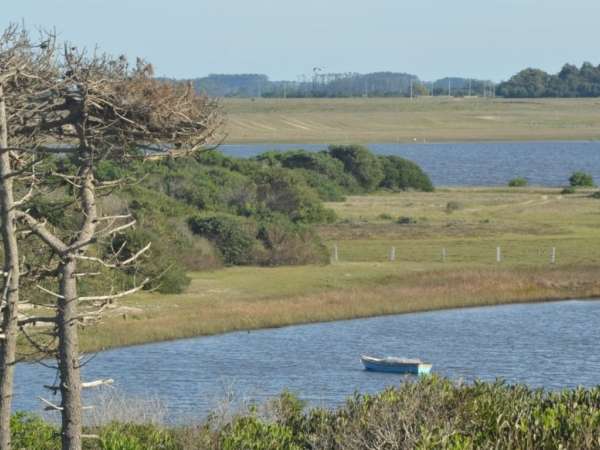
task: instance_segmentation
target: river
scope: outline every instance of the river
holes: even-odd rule
[[[482,307],[390,316],[244,332],[150,344],[101,352],[84,369],[85,379],[114,377],[117,390],[125,395],[137,397],[152,396],[163,402],[173,417],[185,420],[203,417],[222,400],[232,394],[234,398],[262,402],[287,388],[313,405],[336,406],[355,391],[374,392],[403,381],[403,375],[365,372],[358,357],[362,354],[419,357],[433,364],[433,372],[457,380],[493,380],[499,377],[511,382],[552,389],[600,384],[600,301],[565,301],[563,302]],[[41,385],[54,383],[55,372],[35,364],[19,364],[17,368],[15,409],[41,411],[38,395],[48,396]]]

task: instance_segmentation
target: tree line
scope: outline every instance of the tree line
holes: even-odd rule
[[[380,72],[364,74],[352,73],[324,73],[316,69],[312,75],[300,77],[300,81],[272,81],[264,74],[213,74],[206,77],[191,80],[196,90],[212,96],[227,97],[303,98],[371,97],[407,97],[423,95],[442,95],[465,96],[471,95],[488,96],[493,95],[493,84],[489,81],[463,78],[459,77],[445,78],[431,82],[423,81],[416,76],[408,73]]]
[[[525,98],[558,97],[570,98],[579,97],[600,97],[600,65],[596,66],[586,61],[580,67],[570,64],[565,64],[557,74],[549,74],[541,69],[528,68],[519,72],[507,81],[498,85],[496,94],[500,96],[510,98]]]

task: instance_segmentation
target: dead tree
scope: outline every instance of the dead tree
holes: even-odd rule
[[[17,235],[16,209],[29,199],[29,192],[19,199],[15,199],[15,183],[19,183],[21,177],[34,172],[35,158],[31,152],[21,152],[24,147],[31,149],[37,145],[38,134],[33,130],[24,136],[17,131],[24,118],[40,112],[44,109],[43,102],[37,100],[46,93],[46,81],[55,77],[53,62],[54,38],[50,35],[46,35],[41,43],[35,44],[31,42],[26,32],[17,26],[11,26],[0,37],[0,205],[1,231],[4,257],[2,291],[0,306],[2,318],[0,325],[0,450],[7,450],[11,448],[10,420],[12,403],[13,383],[18,331],[19,309],[19,293],[21,281],[20,253]]]
[[[214,141],[220,128],[222,117],[217,103],[195,93],[190,85],[167,84],[154,79],[151,66],[140,60],[131,68],[124,57],[114,58],[93,54],[89,56],[73,48],[65,47],[60,75],[51,95],[52,107],[37,115],[27,118],[21,130],[25,133],[42,132],[47,141],[65,145],[37,147],[36,154],[60,151],[68,155],[75,167],[74,173],[51,173],[37,178],[41,187],[50,178],[61,178],[72,192],[74,209],[78,213],[79,225],[71,234],[65,235],[53,230],[42,218],[32,215],[25,207],[15,210],[16,217],[27,230],[41,240],[59,260],[55,272],[58,283],[57,291],[38,286],[55,300],[56,316],[51,319],[47,317],[31,317],[21,323],[54,320],[58,342],[57,356],[61,384],[50,388],[61,393],[60,411],[62,418],[62,449],[80,450],[82,435],[82,414],[79,339],[78,329],[84,320],[97,318],[111,301],[142,289],[149,280],[138,281],[125,291],[86,296],[79,295],[79,283],[89,274],[88,269],[94,264],[101,268],[118,269],[135,263],[149,249],[150,243],[125,259],[120,256],[122,247],[108,259],[93,251],[99,242],[134,226],[136,222],[131,215],[103,216],[97,207],[98,195],[105,189],[113,188],[123,181],[100,182],[94,171],[101,160],[125,161],[132,158],[175,156],[195,151]]]

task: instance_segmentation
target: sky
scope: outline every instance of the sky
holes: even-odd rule
[[[600,39],[600,0],[252,0],[2,0],[0,26],[4,27],[11,22],[24,22],[28,28],[54,28],[61,39],[82,47],[97,47],[113,55],[141,56],[154,64],[157,75],[178,78],[193,78],[215,73],[264,73],[274,80],[298,80],[302,74],[309,75],[316,66],[327,72],[357,72],[392,71],[416,74],[423,80],[433,80],[447,76],[459,76],[497,81],[504,80],[525,67],[533,67],[556,73],[567,62],[579,65],[586,60],[600,65],[600,53],[597,46]]]

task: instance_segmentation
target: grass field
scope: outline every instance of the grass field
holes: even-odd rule
[[[490,99],[476,98],[422,97],[413,100],[402,98],[301,99],[223,99],[223,105],[228,118],[226,143],[379,143],[412,142],[515,140],[583,140],[600,138],[600,99]]]
[[[564,196],[554,189],[529,189],[509,190],[491,189],[447,189],[432,193],[404,193],[349,197],[346,202],[329,204],[338,212],[339,224],[320,227],[319,231],[329,247],[339,246],[339,261],[325,266],[309,266],[269,268],[241,267],[191,274],[193,281],[187,293],[169,296],[146,293],[126,300],[98,327],[83,332],[83,349],[93,350],[160,340],[303,323],[445,308],[570,298],[600,297],[600,279],[597,268],[600,263],[600,200],[590,197],[590,190]],[[387,259],[390,246],[397,247],[397,259],[393,263]],[[556,264],[550,264],[550,247],[557,248]],[[496,246],[502,246],[503,260],[496,263]],[[409,217],[416,223],[398,224],[398,217]],[[447,248],[446,262],[441,260],[441,248]],[[455,202],[455,209],[448,211],[449,202]]]

